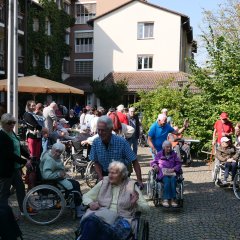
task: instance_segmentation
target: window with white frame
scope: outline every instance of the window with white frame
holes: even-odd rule
[[[79,32],[75,33],[75,51],[76,53],[93,52],[93,32]]]
[[[66,3],[64,3],[63,6],[64,11],[68,14],[70,14],[70,5]]]
[[[75,60],[75,63],[74,70],[76,74],[84,76],[92,76],[93,72],[93,61],[92,59],[90,60]]]
[[[138,39],[146,39],[153,38],[154,36],[154,23],[152,22],[140,22],[142,23],[138,23]]]
[[[75,13],[76,23],[79,24],[86,24],[88,20],[89,20],[95,17],[96,13],[96,3],[88,3],[86,4],[75,4]]]
[[[46,18],[45,21],[45,35],[46,33],[49,37],[51,34],[51,24],[48,18]]]
[[[51,67],[50,57],[47,53],[45,56],[45,69],[50,69]]]
[[[60,8],[61,10],[61,0],[56,0],[56,4],[59,10]]]
[[[34,53],[33,56],[33,63],[32,61],[33,67],[37,67],[39,59],[39,55],[36,53]]]
[[[70,34],[67,32],[66,31],[65,38],[65,43],[69,45],[70,43]]]
[[[34,18],[33,21],[33,31],[37,32],[38,30],[39,32],[39,19],[38,18]]]
[[[137,69],[140,70],[145,70],[152,69],[153,67],[153,56],[151,55],[140,55],[136,58],[138,59],[138,64]]]

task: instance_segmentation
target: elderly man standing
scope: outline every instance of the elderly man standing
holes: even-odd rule
[[[218,147],[221,143],[221,139],[222,137],[226,137],[232,140],[232,136],[234,133],[234,128],[232,122],[228,119],[228,115],[226,112],[222,112],[220,116],[220,119],[215,122],[214,126],[213,139],[212,143],[213,145],[217,142]]]
[[[133,166],[136,173],[138,183],[142,186],[142,182],[141,169],[135,153],[132,150],[128,142],[123,138],[119,136],[112,134],[113,127],[113,123],[111,119],[107,116],[101,116],[98,120],[97,125],[97,129],[99,136],[94,140],[92,145],[90,154],[89,159],[95,162],[95,171],[97,172],[99,180],[103,180],[103,176],[108,176],[108,168],[110,163],[114,161],[119,161],[123,163],[127,166]]]
[[[45,119],[45,127],[49,130],[49,134],[51,134],[53,131],[53,126],[55,126],[57,121],[57,117],[55,113],[55,111],[56,111],[58,107],[56,103],[54,102],[51,103],[51,104],[43,109],[43,116]]]
[[[148,143],[150,147],[153,154],[154,155],[158,152],[162,150],[162,145],[165,140],[167,140],[168,134],[171,133],[175,134],[177,135],[182,133],[187,127],[187,123],[185,122],[183,127],[177,131],[173,128],[167,123],[167,116],[164,114],[159,114],[158,117],[157,121],[152,124],[149,131],[148,136]]]
[[[138,145],[138,141],[140,133],[140,124],[138,116],[135,113],[135,109],[136,108],[132,107],[130,109],[129,107],[128,117],[128,121],[130,126],[134,128],[135,131],[134,131],[133,135],[129,138],[127,140],[132,148],[133,148],[133,152],[137,155]]]

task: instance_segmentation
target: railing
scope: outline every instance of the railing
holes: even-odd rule
[[[93,52],[93,44],[83,44],[81,45],[75,45],[75,52],[77,53],[92,52]]]

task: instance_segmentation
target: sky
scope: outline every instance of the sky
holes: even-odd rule
[[[227,0],[148,0],[148,2],[176,11],[184,14],[190,17],[190,23],[193,28],[193,38],[199,42],[199,36],[201,33],[200,27],[204,25],[202,25],[202,20],[203,16],[202,15],[203,9],[213,11],[217,9],[218,9],[218,5],[222,3],[226,3]],[[202,57],[200,51],[196,56],[196,60],[200,62]]]

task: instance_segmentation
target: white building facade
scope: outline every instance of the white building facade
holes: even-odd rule
[[[94,27],[93,75],[93,80],[102,80],[111,72],[125,72],[152,71],[161,72],[165,71],[170,72],[188,72],[186,58],[192,57],[192,30],[189,23],[189,18],[185,15],[145,2],[135,0],[127,3],[94,19],[92,23]]]

